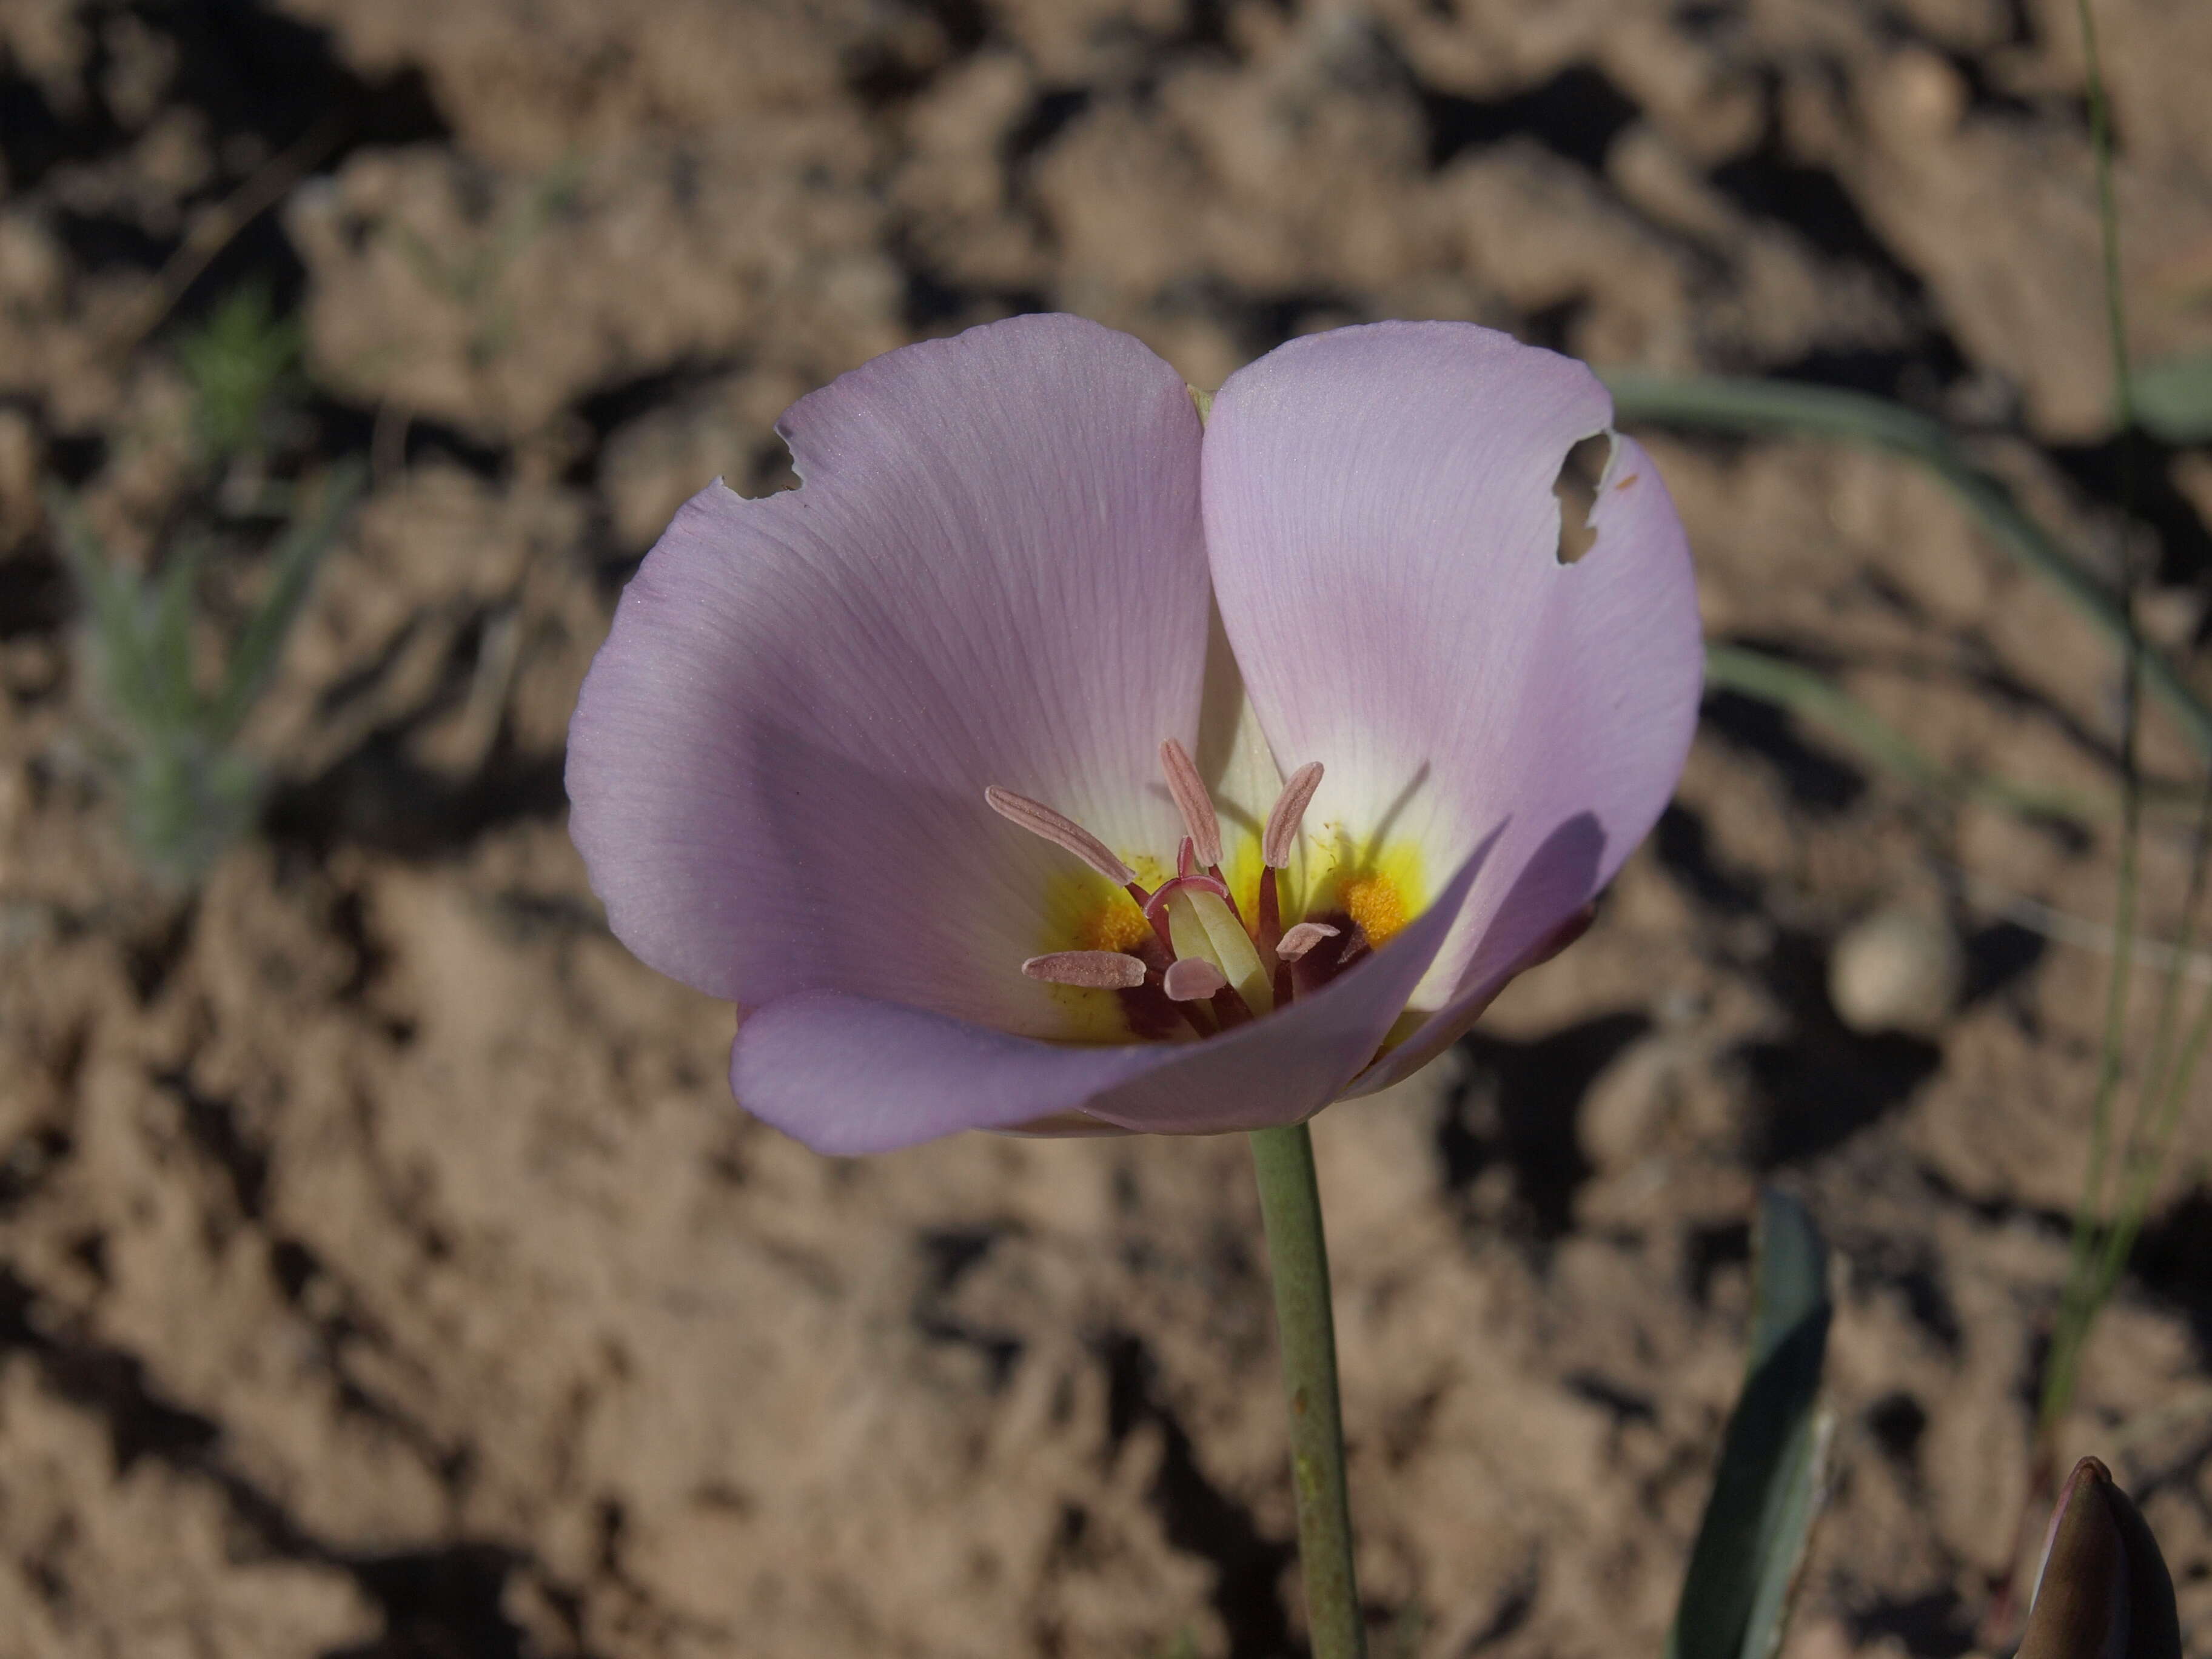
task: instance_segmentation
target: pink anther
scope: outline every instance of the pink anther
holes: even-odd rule
[[[1210,999],[1227,986],[1227,977],[1217,965],[1204,957],[1184,957],[1170,965],[1164,977],[1164,988],[1169,1000],[1178,1002],[1197,1002]]]
[[[1073,854],[1100,875],[1121,887],[1135,884],[1134,872],[1095,836],[1053,808],[994,785],[986,787],[984,798],[992,809],[1007,820]]]
[[[1328,924],[1302,921],[1285,931],[1275,947],[1277,956],[1285,961],[1297,961],[1328,939],[1340,936],[1340,929]]]
[[[1210,869],[1220,865],[1223,850],[1218,817],[1210,796],[1193,760],[1179,741],[1170,738],[1160,744],[1159,754],[1169,791],[1185,822],[1200,866]]]
[[[1146,964],[1136,957],[1117,952],[1100,951],[1073,951],[1045,954],[1025,960],[1021,966],[1025,975],[1044,982],[1098,989],[1132,989],[1144,983],[1146,975]]]
[[[1324,775],[1322,763],[1309,762],[1297,769],[1285,786],[1269,815],[1262,838],[1262,855],[1265,865],[1275,868],[1287,868],[1307,810]]]

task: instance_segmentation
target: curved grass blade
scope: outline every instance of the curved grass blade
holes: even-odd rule
[[[2033,818],[2066,820],[2087,824],[2118,817],[2118,799],[1951,770],[1818,671],[1778,656],[1734,644],[1708,642],[1706,684],[1778,707],[1845,743],[1857,755],[1923,791],[1939,797],[1986,805]]]
[[[1667,1647],[1668,1659],[1770,1659],[1779,1648],[1795,1587],[1825,1491],[1832,1419],[1820,1401],[1820,1379],[1832,1311],[1826,1246],[1807,1210],[1790,1195],[1771,1188],[1762,1192],[1755,1237],[1754,1305],[1746,1384],[1730,1420]]]
[[[1990,536],[2022,563],[2051,582],[2076,610],[2138,663],[2144,684],[2166,702],[2197,747],[2212,754],[2212,711],[2165,655],[2137,640],[2118,598],[2079,563],[2022,508],[2002,482],[1970,460],[1942,423],[1883,399],[1850,392],[1783,381],[1715,377],[1678,377],[1624,370],[1605,373],[1620,420],[1747,434],[1785,433],[1826,437],[1906,455],[1922,464],[1950,489]]]

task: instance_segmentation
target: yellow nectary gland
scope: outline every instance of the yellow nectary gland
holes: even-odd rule
[[[1177,958],[1196,958],[1212,962],[1255,1016],[1272,1011],[1273,1001],[1272,978],[1248,932],[1224,901],[1208,890],[1177,891],[1166,904],[1170,939]]]
[[[1137,905],[1124,894],[1117,893],[1085,917],[1081,927],[1077,949],[1127,952],[1139,950],[1153,937],[1153,930]]]
[[[1346,912],[1359,927],[1370,945],[1378,948],[1401,929],[1409,919],[1406,899],[1397,883],[1387,875],[1380,874],[1352,878],[1341,884],[1340,895]]]

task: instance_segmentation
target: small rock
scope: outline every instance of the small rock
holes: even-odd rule
[[[1942,920],[1911,908],[1889,908],[1875,913],[1849,927],[1835,943],[1829,962],[1828,988],[1832,1004],[1843,1024],[1859,1033],[1899,1032],[1931,1036],[1948,1020],[1960,994],[1964,972],[1962,952],[1954,933]]]
[[[1876,80],[1874,89],[1880,112],[1894,127],[1893,137],[1904,140],[1941,138],[1955,131],[1972,100],[1969,88],[1955,68],[1942,54],[1917,48],[1905,48],[1893,54]]]

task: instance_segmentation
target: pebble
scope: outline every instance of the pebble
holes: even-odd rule
[[[1850,926],[1836,941],[1829,959],[1828,988],[1832,1004],[1844,1025],[1863,1035],[1896,1031],[1929,1036],[1942,1029],[1955,1009],[1963,984],[1965,963],[1956,933],[1942,919],[1916,909],[1893,908],[1878,911]]]

